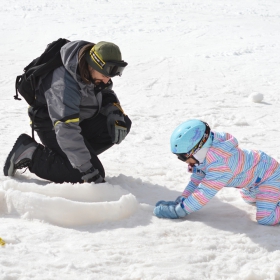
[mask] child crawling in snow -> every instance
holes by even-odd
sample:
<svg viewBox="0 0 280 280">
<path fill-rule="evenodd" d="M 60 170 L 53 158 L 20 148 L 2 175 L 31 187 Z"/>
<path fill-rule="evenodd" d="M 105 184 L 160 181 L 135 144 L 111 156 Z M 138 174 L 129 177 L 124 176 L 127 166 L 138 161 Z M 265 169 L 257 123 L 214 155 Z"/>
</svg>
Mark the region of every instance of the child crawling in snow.
<svg viewBox="0 0 280 280">
<path fill-rule="evenodd" d="M 280 223 L 280 167 L 277 161 L 263 152 L 258 150 L 248 150 L 239 148 L 237 139 L 228 133 L 224 133 L 211 131 L 208 124 L 199 120 L 193 119 L 183 123 L 176 128 L 171 136 L 170 144 L 172 152 L 177 155 L 178 159 L 188 163 L 189 172 L 192 172 L 191 178 L 183 193 L 174 201 L 158 201 L 154 210 L 154 214 L 160 218 L 168 218 L 172 219 L 181 218 L 203 207 L 218 191 L 224 187 L 230 187 L 239 188 L 242 196 L 245 201 L 251 203 L 256 203 L 257 212 L 256 217 L 258 223 L 264 225 L 274 225 Z"/>
</svg>

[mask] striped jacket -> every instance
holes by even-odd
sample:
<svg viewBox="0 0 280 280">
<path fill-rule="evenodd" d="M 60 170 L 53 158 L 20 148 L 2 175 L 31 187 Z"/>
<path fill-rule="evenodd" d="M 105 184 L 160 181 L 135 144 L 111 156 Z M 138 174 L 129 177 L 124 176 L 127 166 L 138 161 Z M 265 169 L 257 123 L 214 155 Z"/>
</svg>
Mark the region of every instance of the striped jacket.
<svg viewBox="0 0 280 280">
<path fill-rule="evenodd" d="M 259 187 L 266 181 L 274 177 L 274 181 L 280 180 L 280 172 L 279 163 L 274 159 L 262 151 L 254 150 L 248 150 L 239 148 L 237 139 L 228 133 L 224 133 L 212 132 L 213 142 L 206 155 L 206 157 L 202 164 L 193 168 L 191 178 L 182 195 L 184 197 L 182 205 L 187 214 L 198 210 L 206 204 L 218 191 L 224 187 L 242 188 L 250 196 L 256 196 Z M 278 190 L 280 195 L 280 181 Z M 247 200 L 254 201 L 254 197 Z"/>
</svg>

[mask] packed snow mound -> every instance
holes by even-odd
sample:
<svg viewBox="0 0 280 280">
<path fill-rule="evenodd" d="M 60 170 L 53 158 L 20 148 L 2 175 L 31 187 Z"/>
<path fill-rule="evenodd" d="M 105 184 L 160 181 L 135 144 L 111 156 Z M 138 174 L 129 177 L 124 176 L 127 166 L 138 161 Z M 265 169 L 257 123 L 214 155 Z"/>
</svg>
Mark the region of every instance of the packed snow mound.
<svg viewBox="0 0 280 280">
<path fill-rule="evenodd" d="M 21 183 L 14 180 L 8 180 L 3 183 L 3 190 L 0 189 L 0 211 L 19 216 L 25 219 L 36 219 L 56 225 L 65 227 L 69 227 L 85 225 L 111 221 L 118 221 L 129 217 L 137 211 L 139 204 L 134 195 L 129 193 L 118 185 L 112 185 L 108 183 L 100 184 L 96 185 L 87 183 L 83 184 L 50 184 L 42 186 L 34 183 Z"/>
</svg>

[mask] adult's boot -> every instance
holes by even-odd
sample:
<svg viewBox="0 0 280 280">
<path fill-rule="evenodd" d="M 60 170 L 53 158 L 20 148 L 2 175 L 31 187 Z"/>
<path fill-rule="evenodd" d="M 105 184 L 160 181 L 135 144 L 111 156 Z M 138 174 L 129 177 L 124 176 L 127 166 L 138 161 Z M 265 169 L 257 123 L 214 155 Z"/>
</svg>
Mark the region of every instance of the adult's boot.
<svg viewBox="0 0 280 280">
<path fill-rule="evenodd" d="M 16 172 L 17 169 L 21 169 L 29 166 L 31 162 L 32 158 L 32 156 L 38 145 L 38 143 L 32 138 L 28 135 L 26 134 L 21 134 L 16 141 L 5 162 L 3 171 L 5 176 L 14 176 Z"/>
</svg>

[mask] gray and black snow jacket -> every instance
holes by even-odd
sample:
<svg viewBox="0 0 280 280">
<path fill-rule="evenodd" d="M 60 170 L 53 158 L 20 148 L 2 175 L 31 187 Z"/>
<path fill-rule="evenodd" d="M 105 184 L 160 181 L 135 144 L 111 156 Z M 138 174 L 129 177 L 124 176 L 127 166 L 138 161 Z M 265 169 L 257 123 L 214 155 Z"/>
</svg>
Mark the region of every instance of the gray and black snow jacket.
<svg viewBox="0 0 280 280">
<path fill-rule="evenodd" d="M 72 41 L 63 46 L 61 50 L 61 54 L 63 65 L 52 72 L 42 79 L 37 88 L 36 94 L 37 102 L 44 105 L 38 109 L 31 107 L 29 109 L 29 116 L 34 122 L 34 127 L 36 131 L 54 129 L 58 143 L 61 148 L 68 158 L 73 167 L 78 169 L 81 173 L 87 171 L 92 165 L 90 161 L 91 156 L 84 142 L 83 136 L 80 134 L 81 130 L 79 123 L 84 120 L 92 117 L 98 114 L 102 106 L 102 97 L 107 90 L 114 95 L 115 102 L 119 102 L 115 94 L 111 89 L 113 85 L 111 79 L 105 88 L 98 88 L 93 84 L 87 84 L 83 82 L 79 74 L 78 67 L 78 54 L 80 49 L 90 43 L 85 41 Z"/>
</svg>

